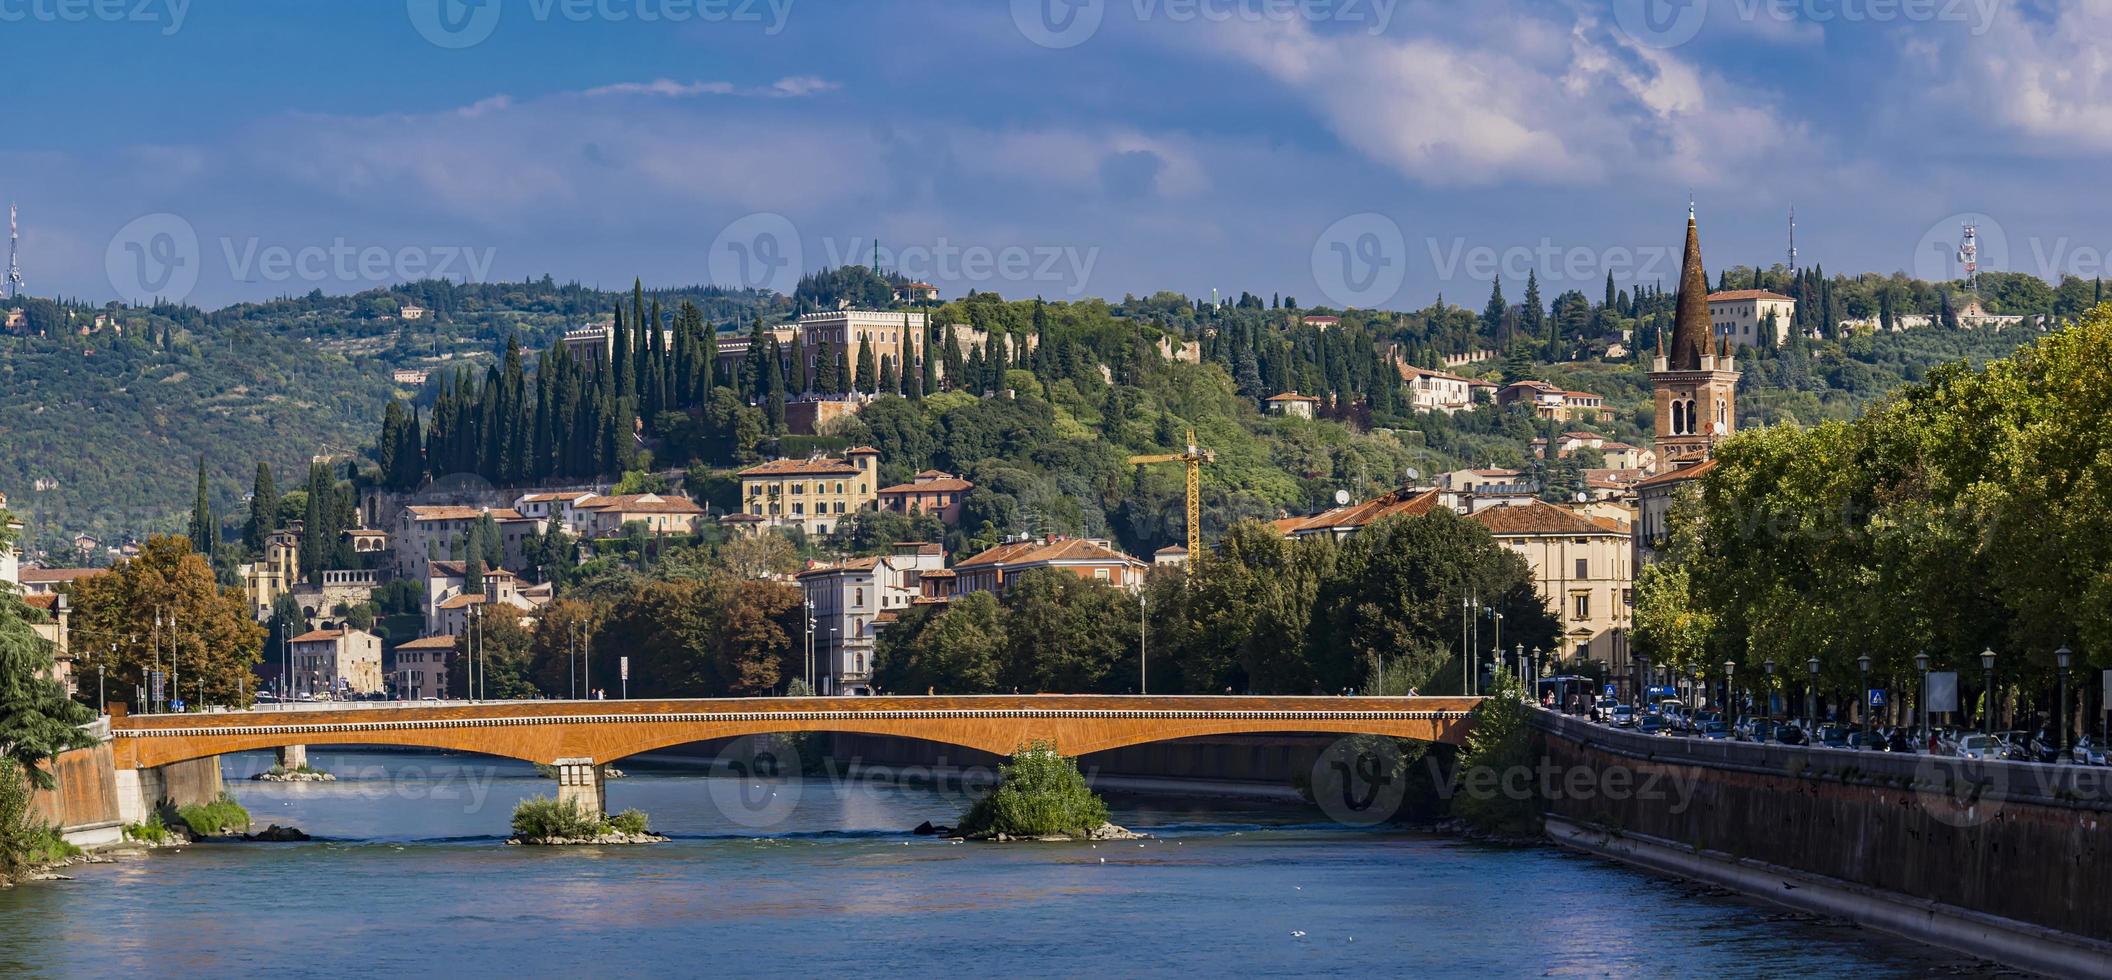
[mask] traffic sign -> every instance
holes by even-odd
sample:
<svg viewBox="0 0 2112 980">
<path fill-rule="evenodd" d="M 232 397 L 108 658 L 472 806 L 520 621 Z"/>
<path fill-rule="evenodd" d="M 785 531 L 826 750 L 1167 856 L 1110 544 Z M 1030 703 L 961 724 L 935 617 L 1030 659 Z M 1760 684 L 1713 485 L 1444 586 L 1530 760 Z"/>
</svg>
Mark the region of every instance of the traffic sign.
<svg viewBox="0 0 2112 980">
<path fill-rule="evenodd" d="M 1885 707 L 1887 703 L 1887 692 L 1883 689 L 1871 689 L 1868 693 L 1868 703 L 1871 708 L 1875 709 Z"/>
</svg>

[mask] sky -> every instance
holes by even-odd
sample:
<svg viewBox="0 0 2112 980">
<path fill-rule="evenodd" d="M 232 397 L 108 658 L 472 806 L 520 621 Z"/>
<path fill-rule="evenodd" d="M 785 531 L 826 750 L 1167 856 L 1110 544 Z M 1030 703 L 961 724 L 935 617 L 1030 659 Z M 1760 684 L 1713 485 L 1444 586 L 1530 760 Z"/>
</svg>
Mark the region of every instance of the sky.
<svg viewBox="0 0 2112 980">
<path fill-rule="evenodd" d="M 2112 143 L 2112 0 L 1448 0 L 0 0 L 0 75 L 9 89 L 0 137 L 0 195 L 22 208 L 21 268 L 30 293 L 100 300 L 178 298 L 205 306 L 311 292 L 344 293 L 429 275 L 485 280 L 551 276 L 614 288 L 711 282 L 789 289 L 800 270 L 871 261 L 938 285 L 947 298 L 975 289 L 1059 299 L 1172 291 L 1295 297 L 1301 304 L 1416 309 L 1438 297 L 1479 309 L 1498 276 L 1514 301 L 1532 271 L 1544 294 L 1674 280 L 1691 195 L 1709 266 L 1785 262 L 1792 206 L 1800 261 L 1828 270 L 1954 277 L 1961 226 L 1977 226 L 1982 269 L 2099 276 L 2112 245 L 2112 199 L 2099 191 Z"/>
</svg>

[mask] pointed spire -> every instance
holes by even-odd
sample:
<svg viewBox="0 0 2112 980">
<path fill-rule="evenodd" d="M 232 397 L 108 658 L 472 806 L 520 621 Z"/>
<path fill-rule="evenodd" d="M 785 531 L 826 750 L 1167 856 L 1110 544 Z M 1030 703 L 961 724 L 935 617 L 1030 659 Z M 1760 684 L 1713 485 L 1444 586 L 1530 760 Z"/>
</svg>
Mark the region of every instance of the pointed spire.
<svg viewBox="0 0 2112 980">
<path fill-rule="evenodd" d="M 1711 324 L 1708 306 L 1708 284 L 1701 257 L 1697 226 L 1690 198 L 1690 212 L 1681 274 L 1669 368 L 1673 370 L 1700 370 L 1702 357 L 1711 350 Z"/>
</svg>

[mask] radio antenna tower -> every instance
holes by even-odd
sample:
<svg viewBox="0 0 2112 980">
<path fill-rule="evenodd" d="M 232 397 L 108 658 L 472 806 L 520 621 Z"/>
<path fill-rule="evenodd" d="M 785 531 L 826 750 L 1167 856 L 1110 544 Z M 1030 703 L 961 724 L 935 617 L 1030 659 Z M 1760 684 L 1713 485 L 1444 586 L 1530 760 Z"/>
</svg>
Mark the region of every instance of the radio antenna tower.
<svg viewBox="0 0 2112 980">
<path fill-rule="evenodd" d="M 1788 269 L 1793 275 L 1798 267 L 1797 251 L 1795 240 L 1796 227 L 1793 202 L 1789 207 L 1788 224 Z"/>
<path fill-rule="evenodd" d="M 1966 222 L 1962 229 L 1961 243 L 1957 254 L 1968 288 L 1977 287 L 1977 226 Z"/>
<path fill-rule="evenodd" d="M 11 201 L 9 210 L 10 220 L 10 252 L 7 276 L 7 286 L 9 301 L 19 298 L 24 284 L 18 261 L 19 241 L 16 205 Z"/>
</svg>

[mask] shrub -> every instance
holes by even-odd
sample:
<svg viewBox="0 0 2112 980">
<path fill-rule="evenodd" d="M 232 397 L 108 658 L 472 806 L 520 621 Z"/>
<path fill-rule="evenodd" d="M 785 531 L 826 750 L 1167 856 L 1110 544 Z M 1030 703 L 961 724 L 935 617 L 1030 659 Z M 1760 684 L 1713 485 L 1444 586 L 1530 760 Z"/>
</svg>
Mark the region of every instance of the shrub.
<svg viewBox="0 0 2112 980">
<path fill-rule="evenodd" d="M 125 825 L 124 833 L 127 838 L 159 845 L 167 843 L 173 834 L 158 811 L 149 816 L 146 822 Z"/>
<path fill-rule="evenodd" d="M 1510 675 L 1499 672 L 1495 687 L 1474 712 L 1475 725 L 1456 769 L 1456 777 L 1463 785 L 1470 772 L 1483 767 L 1501 775 L 1516 768 L 1533 766 L 1533 739 L 1523 685 Z M 1453 814 L 1486 833 L 1527 834 L 1538 831 L 1541 804 L 1535 795 L 1514 797 L 1500 791 L 1481 795 L 1460 791 L 1453 796 Z M 1499 778 L 1497 786 L 1507 783 Z"/>
<path fill-rule="evenodd" d="M 649 833 L 648 816 L 641 811 L 634 809 L 627 809 L 609 818 L 608 827 L 616 832 L 632 835 L 644 835 Z"/>
<path fill-rule="evenodd" d="M 177 819 L 196 837 L 211 836 L 249 827 L 251 823 L 250 814 L 229 793 L 223 792 L 215 801 L 206 804 L 181 807 L 176 810 Z"/>
<path fill-rule="evenodd" d="M 30 811 L 31 792 L 27 779 L 18 765 L 9 760 L 0 759 L 0 880 L 12 880 L 41 866 L 55 863 L 80 854 L 80 849 L 66 842 L 56 829 L 37 823 Z"/>
<path fill-rule="evenodd" d="M 1108 822 L 1106 803 L 1091 791 L 1073 759 L 1059 755 L 1052 744 L 1038 742 L 1018 750 L 1000 768 L 999 785 L 975 804 L 960 821 L 959 831 L 969 836 L 1007 835 L 1017 837 L 1057 835 L 1081 836 Z"/>
<path fill-rule="evenodd" d="M 579 839 L 600 836 L 607 825 L 599 815 L 590 813 L 571 800 L 562 802 L 546 797 L 539 796 L 520 802 L 512 816 L 512 828 L 516 838 L 527 839 L 562 838 Z"/>
</svg>

